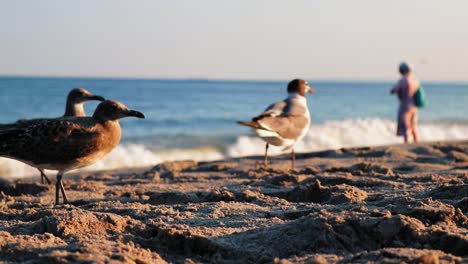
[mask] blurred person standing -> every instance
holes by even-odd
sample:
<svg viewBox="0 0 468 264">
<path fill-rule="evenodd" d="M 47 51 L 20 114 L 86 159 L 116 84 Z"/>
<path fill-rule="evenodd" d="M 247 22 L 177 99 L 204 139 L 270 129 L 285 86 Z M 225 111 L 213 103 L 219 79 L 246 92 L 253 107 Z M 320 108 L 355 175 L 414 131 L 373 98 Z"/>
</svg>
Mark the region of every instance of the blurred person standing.
<svg viewBox="0 0 468 264">
<path fill-rule="evenodd" d="M 409 64 L 403 61 L 399 66 L 399 71 L 402 76 L 401 78 L 393 88 L 390 94 L 397 94 L 400 103 L 398 111 L 397 132 L 397 136 L 403 136 L 405 143 L 409 143 L 409 137 L 412 136 L 414 142 L 419 142 L 419 135 L 417 126 L 418 108 L 415 102 L 414 97 L 420 86 L 420 81 L 413 75 L 413 67 Z"/>
</svg>

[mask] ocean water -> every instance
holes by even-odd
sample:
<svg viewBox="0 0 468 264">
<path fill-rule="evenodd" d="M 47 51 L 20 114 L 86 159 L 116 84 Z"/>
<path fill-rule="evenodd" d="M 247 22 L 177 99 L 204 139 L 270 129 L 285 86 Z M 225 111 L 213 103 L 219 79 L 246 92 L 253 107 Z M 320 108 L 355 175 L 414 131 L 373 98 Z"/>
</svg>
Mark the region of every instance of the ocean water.
<svg viewBox="0 0 468 264">
<path fill-rule="evenodd" d="M 285 98 L 287 81 L 225 81 L 203 80 L 95 79 L 85 78 L 40 78 L 0 77 L 0 123 L 9 123 L 24 118 L 57 117 L 64 113 L 66 94 L 74 87 L 82 87 L 105 98 L 119 100 L 130 108 L 143 112 L 147 119 L 126 118 L 122 120 L 123 136 L 121 144 L 103 160 L 85 169 L 92 170 L 151 166 L 163 161 L 188 159 L 209 160 L 263 154 L 265 144 L 247 128 L 236 124 L 237 120 L 248 120 L 262 111 L 271 103 Z M 303 152 L 346 147 L 383 145 L 403 142 L 401 138 L 395 136 L 396 125 L 397 97 L 388 94 L 393 82 L 308 81 L 318 93 L 308 96 L 308 103 L 312 118 L 310 130 L 304 139 L 296 145 L 297 152 Z M 430 104 L 419 113 L 421 140 L 426 141 L 460 140 L 468 139 L 468 84 L 458 83 L 423 83 Z M 19 177 L 36 173 L 35 169 L 16 161 L 0 158 L 0 177 Z M 98 102 L 90 102 L 84 106 L 90 116 Z M 272 147 L 270 154 L 280 154 L 282 149 Z"/>
</svg>

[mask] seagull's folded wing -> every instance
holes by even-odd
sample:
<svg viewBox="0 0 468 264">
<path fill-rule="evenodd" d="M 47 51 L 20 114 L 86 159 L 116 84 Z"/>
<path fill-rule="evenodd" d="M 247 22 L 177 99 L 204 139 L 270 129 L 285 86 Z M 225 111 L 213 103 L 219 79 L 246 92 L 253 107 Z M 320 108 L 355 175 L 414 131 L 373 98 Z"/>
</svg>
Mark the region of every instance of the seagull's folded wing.
<svg viewBox="0 0 468 264">
<path fill-rule="evenodd" d="M 308 125 L 308 120 L 305 116 L 299 115 L 301 116 L 282 116 L 272 117 L 266 116 L 256 121 L 260 126 L 266 130 L 273 131 L 277 133 L 282 137 L 288 139 L 294 139 L 298 138 L 301 134 L 304 127 Z"/>
<path fill-rule="evenodd" d="M 280 101 L 273 104 L 266 108 L 264 112 L 260 115 L 264 115 L 277 116 L 281 115 L 284 113 L 285 109 L 287 106 L 287 102 L 285 101 Z"/>
<path fill-rule="evenodd" d="M 1 142 L 0 151 L 0 155 L 10 157 L 21 160 L 29 161 L 38 164 L 67 161 L 80 157 L 89 152 L 91 148 L 97 144 L 99 135 L 92 126 L 83 125 L 78 122 L 64 119 L 43 119 L 39 120 L 24 121 L 20 125 L 12 126 L 7 129 L 0 129 L 0 136 Z"/>
</svg>

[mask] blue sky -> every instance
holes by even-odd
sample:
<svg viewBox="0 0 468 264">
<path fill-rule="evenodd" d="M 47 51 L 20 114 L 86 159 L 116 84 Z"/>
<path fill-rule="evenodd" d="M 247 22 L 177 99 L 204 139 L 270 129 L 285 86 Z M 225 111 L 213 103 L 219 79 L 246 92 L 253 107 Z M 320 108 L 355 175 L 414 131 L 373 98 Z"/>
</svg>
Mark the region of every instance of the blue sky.
<svg viewBox="0 0 468 264">
<path fill-rule="evenodd" d="M 78 76 L 103 77 L 195 78 L 232 79 L 290 79 L 296 77 L 315 79 L 391 80 L 398 77 L 396 67 L 401 60 L 407 60 L 415 65 L 416 72 L 421 79 L 457 81 L 468 81 L 468 1 L 396 0 L 389 1 L 367 0 L 346 1 L 342 0 L 315 1 L 311 0 L 280 1 L 274 0 L 183 0 L 122 1 L 118 0 L 42 1 L 28 0 L 0 1 L 0 75 Z"/>
</svg>

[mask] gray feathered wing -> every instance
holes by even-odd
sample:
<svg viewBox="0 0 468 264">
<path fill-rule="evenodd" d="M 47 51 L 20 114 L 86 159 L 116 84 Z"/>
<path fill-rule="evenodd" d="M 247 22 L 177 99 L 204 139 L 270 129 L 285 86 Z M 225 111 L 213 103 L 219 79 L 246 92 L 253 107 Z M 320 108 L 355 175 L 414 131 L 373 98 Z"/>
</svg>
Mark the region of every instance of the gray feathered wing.
<svg viewBox="0 0 468 264">
<path fill-rule="evenodd" d="M 298 99 L 292 98 L 287 99 L 273 104 L 266 108 L 264 112 L 258 116 L 253 118 L 251 122 L 239 122 L 240 124 L 249 126 L 258 129 L 262 129 L 276 132 L 282 137 L 288 139 L 294 139 L 300 136 L 304 127 L 308 125 L 309 121 L 305 115 L 307 109 L 296 101 Z"/>
</svg>

